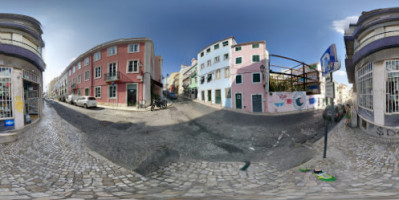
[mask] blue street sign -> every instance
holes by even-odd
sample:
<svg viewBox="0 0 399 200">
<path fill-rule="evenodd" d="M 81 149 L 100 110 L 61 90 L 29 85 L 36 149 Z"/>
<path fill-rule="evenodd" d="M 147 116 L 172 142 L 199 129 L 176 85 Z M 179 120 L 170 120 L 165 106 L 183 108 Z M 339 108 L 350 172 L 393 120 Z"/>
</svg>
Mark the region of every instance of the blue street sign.
<svg viewBox="0 0 399 200">
<path fill-rule="evenodd" d="M 113 87 L 114 83 L 112 80 L 112 85 Z"/>
<path fill-rule="evenodd" d="M 4 125 L 5 126 L 14 126 L 14 124 L 15 124 L 13 119 L 8 119 L 10 120 L 5 120 Z"/>
<path fill-rule="evenodd" d="M 333 43 L 325 52 L 322 56 L 320 60 L 321 61 L 322 75 L 325 76 L 325 75 L 338 70 L 340 69 L 340 63 L 337 56 L 335 43 L 334 45 Z"/>
</svg>

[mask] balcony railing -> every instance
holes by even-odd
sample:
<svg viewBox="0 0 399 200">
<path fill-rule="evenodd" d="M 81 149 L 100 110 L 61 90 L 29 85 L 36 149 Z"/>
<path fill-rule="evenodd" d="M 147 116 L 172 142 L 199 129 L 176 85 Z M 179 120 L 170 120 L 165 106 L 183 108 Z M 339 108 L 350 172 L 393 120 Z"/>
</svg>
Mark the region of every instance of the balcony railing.
<svg viewBox="0 0 399 200">
<path fill-rule="evenodd" d="M 77 87 L 76 83 L 74 83 L 71 85 L 71 89 L 76 89 Z"/>
<path fill-rule="evenodd" d="M 0 38 L 0 43 L 7 44 L 9 44 L 22 47 L 23 48 L 27 49 L 33 52 L 39 56 L 40 58 L 42 57 L 41 53 L 37 47 L 34 47 L 30 45 L 20 41 L 10 39 Z"/>
<path fill-rule="evenodd" d="M 109 82 L 113 81 L 117 81 L 120 80 L 120 72 L 118 71 L 114 72 L 104 74 L 104 81 Z"/>
</svg>

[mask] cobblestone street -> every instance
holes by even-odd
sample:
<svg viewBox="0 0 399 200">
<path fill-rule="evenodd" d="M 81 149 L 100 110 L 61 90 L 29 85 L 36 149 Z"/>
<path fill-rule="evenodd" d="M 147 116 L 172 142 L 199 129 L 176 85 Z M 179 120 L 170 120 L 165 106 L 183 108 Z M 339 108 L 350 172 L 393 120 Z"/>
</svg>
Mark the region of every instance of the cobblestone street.
<svg viewBox="0 0 399 200">
<path fill-rule="evenodd" d="M 397 199 L 399 186 L 398 163 L 399 165 L 398 147 L 389 141 L 385 141 L 365 135 L 358 129 L 352 129 L 344 126 L 342 122 L 330 133 L 327 160 L 322 160 L 323 139 L 313 145 L 309 144 L 317 156 L 303 165 L 308 166 L 320 165 L 330 173 L 336 176 L 337 180 L 333 182 L 318 181 L 311 173 L 300 173 L 297 167 L 286 170 L 279 170 L 273 163 L 263 162 L 253 162 L 246 172 L 238 170 L 245 164 L 241 162 L 213 162 L 194 160 L 190 160 L 174 163 L 149 174 L 145 177 L 112 163 L 103 157 L 87 148 L 81 131 L 62 119 L 51 107 L 45 106 L 44 115 L 40 122 L 30 127 L 21 137 L 18 141 L 0 147 L 0 199 L 183 199 L 339 199 Z"/>
</svg>

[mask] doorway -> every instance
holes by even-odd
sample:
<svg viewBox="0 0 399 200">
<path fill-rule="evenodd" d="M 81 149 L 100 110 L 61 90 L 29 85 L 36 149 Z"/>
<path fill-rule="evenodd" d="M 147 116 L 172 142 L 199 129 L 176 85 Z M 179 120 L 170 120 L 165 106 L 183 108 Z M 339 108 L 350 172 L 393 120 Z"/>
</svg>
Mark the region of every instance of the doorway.
<svg viewBox="0 0 399 200">
<path fill-rule="evenodd" d="M 24 93 L 25 119 L 24 117 L 25 124 L 28 124 L 39 117 L 39 84 L 24 80 L 23 82 L 24 88 Z"/>
<path fill-rule="evenodd" d="M 260 94 L 253 94 L 252 97 L 252 111 L 255 112 L 262 112 L 262 95 Z"/>
<path fill-rule="evenodd" d="M 242 109 L 242 94 L 240 93 L 236 93 L 235 95 L 236 109 Z"/>
<path fill-rule="evenodd" d="M 130 106 L 136 106 L 137 104 L 137 84 L 128 84 L 127 87 L 127 105 Z"/>
</svg>

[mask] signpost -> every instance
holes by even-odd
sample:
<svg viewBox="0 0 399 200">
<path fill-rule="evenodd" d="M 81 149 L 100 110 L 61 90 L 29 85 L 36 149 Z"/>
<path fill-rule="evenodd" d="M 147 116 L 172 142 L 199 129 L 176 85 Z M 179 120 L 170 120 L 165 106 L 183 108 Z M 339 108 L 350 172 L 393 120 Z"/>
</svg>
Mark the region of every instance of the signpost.
<svg viewBox="0 0 399 200">
<path fill-rule="evenodd" d="M 335 44 L 331 44 L 327 49 L 322 56 L 320 60 L 321 62 L 322 72 L 322 76 L 326 78 L 325 90 L 326 96 L 326 104 L 328 104 L 327 98 L 331 98 L 331 109 L 328 113 L 333 121 L 335 117 L 334 99 L 335 97 L 335 86 L 333 80 L 333 72 L 339 70 L 340 68 L 340 62 L 337 57 L 336 48 Z M 324 149 L 323 158 L 326 158 L 327 145 L 328 131 L 328 118 L 327 116 L 326 123 L 325 132 Z"/>
</svg>

